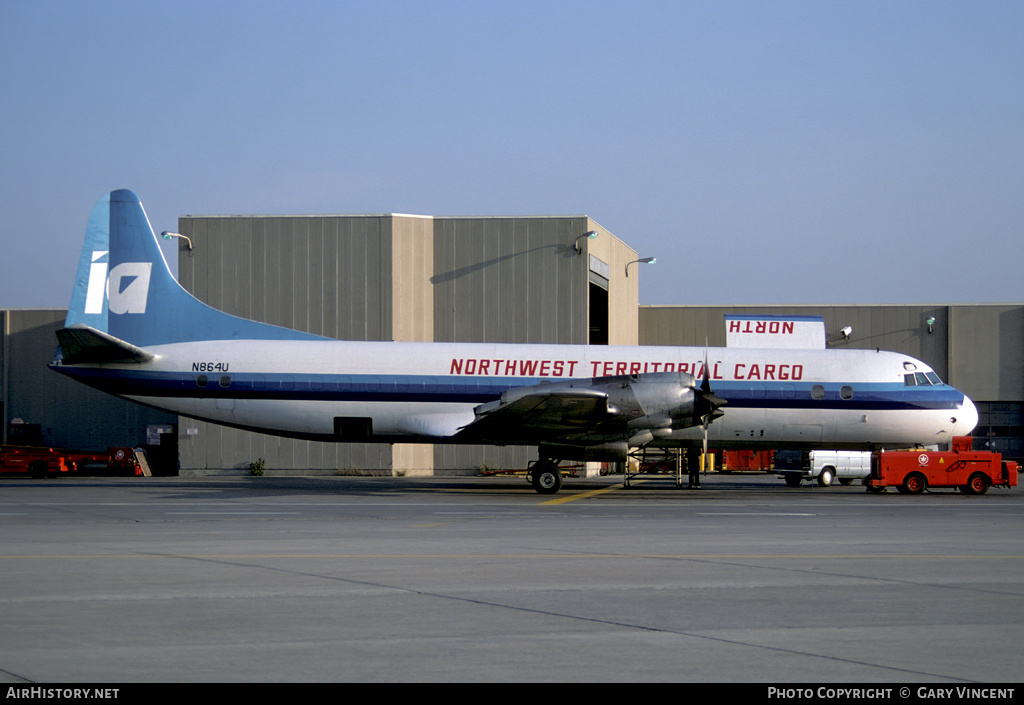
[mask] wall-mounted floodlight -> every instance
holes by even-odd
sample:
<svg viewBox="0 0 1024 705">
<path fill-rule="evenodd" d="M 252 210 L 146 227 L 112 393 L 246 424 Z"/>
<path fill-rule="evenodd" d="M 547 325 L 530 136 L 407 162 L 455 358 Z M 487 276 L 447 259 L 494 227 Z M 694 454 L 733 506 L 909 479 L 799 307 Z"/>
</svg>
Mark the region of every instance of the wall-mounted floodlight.
<svg viewBox="0 0 1024 705">
<path fill-rule="evenodd" d="M 631 264 L 640 263 L 653 264 L 657 261 L 655 257 L 647 257 L 636 260 L 630 262 L 626 264 L 625 269 L 625 274 L 628 278 L 628 268 Z"/>
<path fill-rule="evenodd" d="M 574 249 L 578 255 L 582 254 L 582 246 L 580 242 L 584 238 L 593 240 L 598 237 L 598 231 L 589 231 L 577 237 L 574 242 Z"/>
<path fill-rule="evenodd" d="M 167 231 L 162 231 L 161 236 L 165 239 L 180 238 L 186 241 L 189 252 L 193 250 L 191 241 L 188 237 L 178 233 Z"/>
<path fill-rule="evenodd" d="M 936 321 L 935 317 L 930 316 L 924 320 L 928 328 L 928 333 L 931 334 L 934 332 L 933 327 Z"/>
</svg>

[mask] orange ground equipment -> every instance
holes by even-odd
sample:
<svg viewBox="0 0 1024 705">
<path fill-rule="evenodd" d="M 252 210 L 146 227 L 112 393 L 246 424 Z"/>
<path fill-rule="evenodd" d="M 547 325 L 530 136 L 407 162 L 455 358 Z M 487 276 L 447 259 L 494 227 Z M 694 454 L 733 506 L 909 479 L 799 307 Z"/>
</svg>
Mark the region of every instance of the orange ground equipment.
<svg viewBox="0 0 1024 705">
<path fill-rule="evenodd" d="M 720 472 L 772 472 L 774 468 L 774 450 L 726 450 L 720 452 L 721 462 Z"/>
<path fill-rule="evenodd" d="M 103 474 L 132 475 L 140 476 L 145 474 L 145 463 L 140 463 L 133 448 L 111 448 L 106 451 L 94 452 L 42 447 L 3 445 L 0 448 L 0 473 L 28 475 L 34 478 L 52 477 L 64 473 L 73 473 L 94 470 Z"/>
<path fill-rule="evenodd" d="M 956 488 L 965 494 L 984 494 L 990 486 L 1007 487 L 1017 486 L 1018 467 L 1016 462 L 1002 460 L 1001 454 L 987 451 L 971 451 L 971 437 L 955 437 L 951 451 L 878 451 L 873 454 L 871 473 L 865 482 L 869 492 L 884 492 L 887 487 L 896 487 L 899 492 L 907 494 L 918 494 L 932 488 Z"/>
</svg>

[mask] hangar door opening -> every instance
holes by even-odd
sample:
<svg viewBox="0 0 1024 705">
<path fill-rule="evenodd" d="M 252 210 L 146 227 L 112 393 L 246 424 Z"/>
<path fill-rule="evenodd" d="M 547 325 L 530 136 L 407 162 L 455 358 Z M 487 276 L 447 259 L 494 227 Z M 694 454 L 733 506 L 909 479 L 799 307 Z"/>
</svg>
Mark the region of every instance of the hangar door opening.
<svg viewBox="0 0 1024 705">
<path fill-rule="evenodd" d="M 609 340 L 609 291 L 610 266 L 592 253 L 589 257 L 589 268 L 588 313 L 589 333 L 588 342 L 592 345 L 607 345 Z"/>
<path fill-rule="evenodd" d="M 607 284 L 603 287 L 593 281 L 593 276 L 589 286 L 589 337 L 588 341 L 590 345 L 607 345 L 609 340 L 609 306 Z"/>
</svg>

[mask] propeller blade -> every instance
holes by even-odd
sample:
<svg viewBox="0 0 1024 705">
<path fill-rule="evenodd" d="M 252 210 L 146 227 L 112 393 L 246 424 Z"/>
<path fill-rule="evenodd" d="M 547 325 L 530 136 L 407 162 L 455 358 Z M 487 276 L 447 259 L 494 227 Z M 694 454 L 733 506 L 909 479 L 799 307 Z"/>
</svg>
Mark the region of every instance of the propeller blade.
<svg viewBox="0 0 1024 705">
<path fill-rule="evenodd" d="M 720 408 L 728 402 L 714 393 L 711 386 L 707 349 L 706 349 L 701 383 L 696 398 L 694 406 L 694 418 L 703 425 L 706 449 L 707 430 L 708 425 L 715 419 L 725 415 Z"/>
<path fill-rule="evenodd" d="M 716 418 L 725 415 L 719 407 L 724 406 L 727 402 L 713 392 L 711 387 L 707 345 L 706 343 L 701 385 L 694 406 L 695 418 L 699 419 L 702 427 L 702 442 L 703 450 L 702 463 L 707 463 L 708 453 L 708 440 L 710 423 Z"/>
<path fill-rule="evenodd" d="M 708 429 L 710 422 L 708 415 L 704 417 L 705 420 L 703 424 L 703 454 L 704 462 L 707 463 L 708 451 Z"/>
</svg>

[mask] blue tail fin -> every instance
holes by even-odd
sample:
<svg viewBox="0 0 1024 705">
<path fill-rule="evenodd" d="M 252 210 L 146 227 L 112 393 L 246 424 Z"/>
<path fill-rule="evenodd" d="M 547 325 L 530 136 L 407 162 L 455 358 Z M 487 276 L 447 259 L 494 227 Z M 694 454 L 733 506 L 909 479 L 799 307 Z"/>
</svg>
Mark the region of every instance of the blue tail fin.
<svg viewBox="0 0 1024 705">
<path fill-rule="evenodd" d="M 132 191 L 117 190 L 101 198 L 91 212 L 65 327 L 87 326 L 137 346 L 208 340 L 243 339 L 260 339 L 324 340 L 319 336 L 241 318 L 217 310 L 199 301 L 181 287 L 171 273 L 139 199 Z"/>
</svg>

